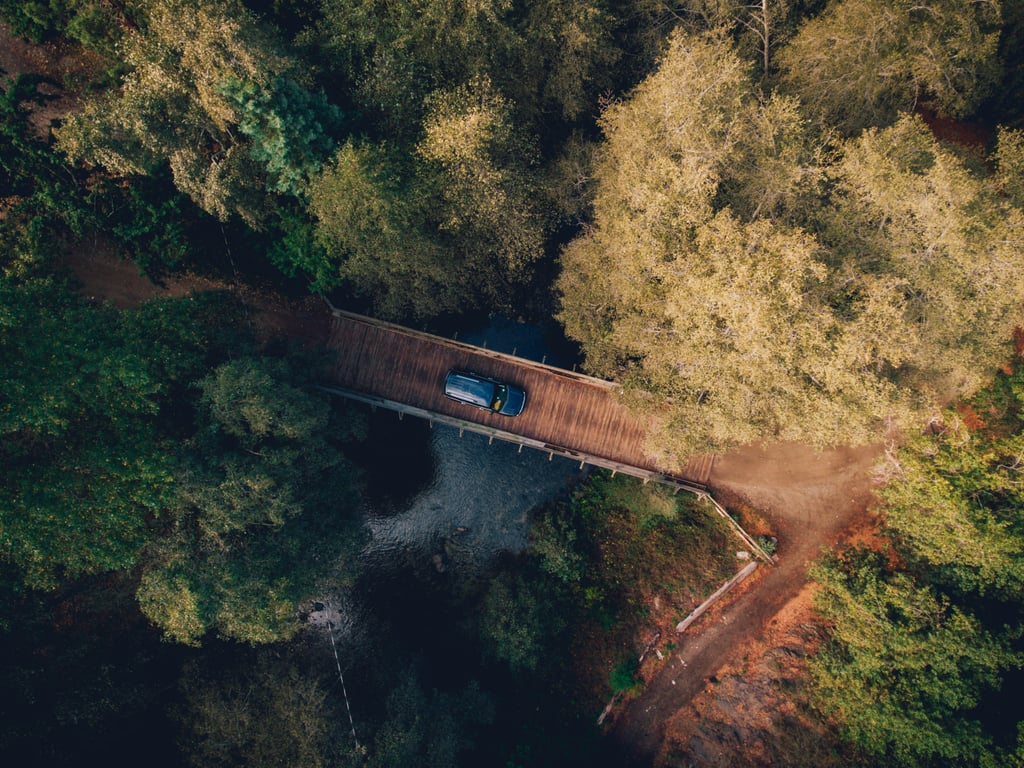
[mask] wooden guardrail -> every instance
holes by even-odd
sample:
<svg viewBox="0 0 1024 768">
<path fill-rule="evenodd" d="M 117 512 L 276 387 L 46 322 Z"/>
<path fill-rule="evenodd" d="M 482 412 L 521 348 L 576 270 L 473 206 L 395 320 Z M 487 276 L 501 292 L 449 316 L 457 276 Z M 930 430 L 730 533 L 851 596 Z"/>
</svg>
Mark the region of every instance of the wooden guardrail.
<svg viewBox="0 0 1024 768">
<path fill-rule="evenodd" d="M 589 383 L 613 391 L 622 391 L 619 384 L 574 370 L 569 370 L 540 361 L 467 343 L 459 340 L 377 319 L 333 307 L 329 305 L 333 314 L 337 317 L 369 325 L 414 338 L 421 338 L 434 342 L 439 342 L 451 347 L 461 349 L 474 354 L 498 360 L 512 361 L 518 366 L 543 371 L 548 374 Z"/>
</svg>

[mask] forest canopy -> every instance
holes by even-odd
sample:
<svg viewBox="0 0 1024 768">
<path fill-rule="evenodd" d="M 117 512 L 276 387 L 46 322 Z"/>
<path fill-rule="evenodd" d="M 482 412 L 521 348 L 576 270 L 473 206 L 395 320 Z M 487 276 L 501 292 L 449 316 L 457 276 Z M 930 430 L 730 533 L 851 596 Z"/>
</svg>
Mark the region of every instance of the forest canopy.
<svg viewBox="0 0 1024 768">
<path fill-rule="evenodd" d="M 1005 358 L 1010 331 L 1022 321 L 1024 219 L 1018 205 L 1004 193 L 1004 178 L 1016 178 L 1022 170 L 1006 151 L 992 160 L 997 172 L 979 165 L 970 153 L 938 140 L 919 116 L 903 115 L 894 124 L 837 142 L 814 131 L 790 96 L 763 96 L 729 40 L 676 32 L 657 70 L 601 116 L 605 143 L 598 148 L 594 174 L 594 223 L 564 250 L 558 286 L 566 332 L 581 342 L 590 371 L 625 383 L 637 408 L 656 415 L 662 425 L 648 447 L 653 453 L 677 457 L 768 437 L 828 444 L 866 441 L 881 434 L 884 423 L 919 424 L 935 404 L 977 391 Z"/>
<path fill-rule="evenodd" d="M 659 1 L 643 0 L 0 0 L 7 29 L 41 46 L 44 73 L 3 75 L 0 112 L 0 624 L 53 628 L 56 618 L 27 620 L 18 609 L 77 589 L 102 596 L 177 648 L 260 646 L 231 667 L 184 665 L 177 722 L 195 764 L 231 764 L 246 749 L 254 764 L 454 765 L 487 755 L 491 764 L 556 765 L 599 752 L 587 738 L 552 737 L 545 715 L 578 707 L 571 638 L 584 629 L 607 639 L 644 611 L 634 587 L 655 591 L 683 546 L 718 580 L 723 534 L 694 509 L 600 476 L 539 516 L 527 553 L 460 597 L 459 649 L 512 690 L 551 682 L 559 698 L 518 718 L 511 741 L 479 739 L 515 709 L 463 670 L 447 689 L 394 637 L 362 682 L 383 692 L 367 708 L 364 750 L 339 749 L 341 710 L 322 680 L 276 657 L 325 583 L 345 588 L 361 576 L 364 418 L 318 391 L 319 358 L 251 335 L 241 306 L 221 292 L 157 301 L 122 310 L 85 295 L 67 274 L 66 256 L 116 252 L 156 282 L 185 269 L 214 279 L 268 283 L 388 320 L 448 331 L 493 315 L 560 324 L 586 372 L 621 384 L 627 405 L 654 424 L 647 449 L 665 468 L 747 442 L 867 443 L 902 435 L 880 508 L 886 525 L 880 547 L 843 550 L 816 571 L 833 636 L 815 666 L 816 705 L 869 760 L 891 764 L 1014 764 L 1022 760 L 1016 713 L 993 719 L 1021 674 L 1020 375 L 1012 334 L 1024 321 L 1024 3 L 956 0 Z M 629 658 L 603 686 L 626 690 L 635 682 Z M 119 717 L 143 695 L 103 696 Z M 0 746 L 25 737 L 4 725 Z M 270 721 L 266 731 L 235 726 Z"/>
<path fill-rule="evenodd" d="M 1024 751 L 1015 684 L 1024 661 L 1021 642 L 1024 589 L 1021 475 L 1024 446 L 1021 415 L 1024 411 L 1024 368 L 1019 361 L 962 410 L 972 422 L 969 426 L 959 412 L 950 411 L 931 430 L 889 454 L 879 508 L 883 530 L 872 546 L 849 547 L 816 566 L 814 577 L 822 586 L 816 602 L 832 629 L 830 642 L 813 663 L 815 699 L 822 711 L 838 720 L 843 734 L 873 760 L 903 766 L 956 763 L 962 765 L 1017 765 Z"/>
<path fill-rule="evenodd" d="M 197 235 L 238 227 L 254 268 L 272 265 L 310 288 L 384 317 L 421 323 L 477 312 L 554 313 L 580 348 L 587 371 L 622 383 L 632 408 L 655 417 L 648 451 L 668 466 L 691 455 L 762 439 L 806 440 L 820 445 L 877 440 L 887 429 L 923 424 L 941 404 L 979 391 L 1004 360 L 1011 331 L 1022 319 L 1024 218 L 1021 209 L 1022 133 L 999 126 L 985 148 L 945 141 L 915 108 L 919 103 L 957 118 L 976 114 L 1013 60 L 1008 51 L 1020 21 L 1012 12 L 1005 23 L 998 3 L 889 4 L 883 14 L 870 0 L 835 0 L 814 15 L 779 6 L 695 3 L 677 17 L 642 3 L 483 2 L 452 15 L 448 4 L 425 2 L 418 10 L 368 0 L 283 5 L 273 11 L 232 0 L 176 0 L 168 5 L 137 1 L 115 8 L 82 3 L 5 10 L 16 29 L 37 39 L 59 34 L 80 41 L 106 64 L 105 79 L 55 128 L 57 154 L 27 131 L 29 106 L 41 97 L 28 80 L 4 92 L 12 207 L 6 222 L 22 271 L 40 263 L 46 225 L 73 239 L 100 229 L 154 275 L 205 255 Z M 162 381 L 129 355 L 132 388 L 102 390 L 145 414 Z M 843 63 L 862 54 L 846 31 L 875 23 L 872 65 Z M 35 400 L 25 391 L 25 408 L 41 408 L 36 421 L 60 420 L 60 400 Z M 117 31 L 102 39 L 86 33 L 103 16 Z M 22 302 L 33 284 L 27 281 L 10 295 Z M 53 569 L 40 565 L 40 583 L 53 583 Z M 28 214 L 30 198 L 46 215 Z"/>
</svg>

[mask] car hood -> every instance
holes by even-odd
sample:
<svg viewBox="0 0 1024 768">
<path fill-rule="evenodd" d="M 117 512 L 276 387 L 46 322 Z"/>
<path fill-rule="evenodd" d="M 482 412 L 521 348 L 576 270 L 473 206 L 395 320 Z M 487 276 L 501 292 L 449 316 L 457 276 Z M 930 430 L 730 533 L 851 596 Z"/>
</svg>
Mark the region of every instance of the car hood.
<svg viewBox="0 0 1024 768">
<path fill-rule="evenodd" d="M 525 405 L 526 397 L 525 392 L 514 386 L 508 386 L 508 398 L 500 412 L 505 415 L 512 416 L 519 415 L 522 411 Z"/>
</svg>

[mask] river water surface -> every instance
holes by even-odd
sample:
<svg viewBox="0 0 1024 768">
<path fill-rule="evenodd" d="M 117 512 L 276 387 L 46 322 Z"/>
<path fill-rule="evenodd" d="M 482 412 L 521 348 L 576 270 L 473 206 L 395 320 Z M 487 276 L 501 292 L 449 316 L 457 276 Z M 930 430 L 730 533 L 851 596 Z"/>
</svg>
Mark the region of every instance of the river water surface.
<svg viewBox="0 0 1024 768">
<path fill-rule="evenodd" d="M 390 441 L 392 445 L 374 446 L 374 452 L 386 465 L 374 469 L 366 512 L 371 538 L 365 554 L 374 568 L 419 557 L 429 559 L 436 569 L 470 571 L 486 565 L 500 552 L 522 552 L 527 542 L 529 511 L 560 493 L 581 474 L 578 463 L 510 443 L 465 431 L 460 438 L 459 429 L 436 423 L 432 427 L 408 416 L 399 427 L 382 423 L 388 420 L 398 421 L 396 414 L 378 414 L 372 439 Z M 499 319 L 482 329 L 460 336 L 461 341 L 557 365 L 565 363 L 549 350 L 541 327 Z"/>
<path fill-rule="evenodd" d="M 363 554 L 374 585 L 372 594 L 357 593 L 325 599 L 326 612 L 316 612 L 310 619 L 317 624 L 328 618 L 341 635 L 358 623 L 351 614 L 375 610 L 369 603 L 394 599 L 394 591 L 426 586 L 409 584 L 410 578 L 429 583 L 434 590 L 483 574 L 500 555 L 521 553 L 527 544 L 531 510 L 567 491 L 584 473 L 577 462 L 507 442 L 466 431 L 460 436 L 459 429 L 407 416 L 399 420 L 397 413 L 379 409 L 370 414 L 370 439 L 360 447 L 360 462 L 367 468 L 368 486 L 363 510 L 370 537 Z M 461 341 L 555 365 L 567 365 L 546 340 L 543 328 L 499 318 L 481 330 L 458 335 Z"/>
</svg>

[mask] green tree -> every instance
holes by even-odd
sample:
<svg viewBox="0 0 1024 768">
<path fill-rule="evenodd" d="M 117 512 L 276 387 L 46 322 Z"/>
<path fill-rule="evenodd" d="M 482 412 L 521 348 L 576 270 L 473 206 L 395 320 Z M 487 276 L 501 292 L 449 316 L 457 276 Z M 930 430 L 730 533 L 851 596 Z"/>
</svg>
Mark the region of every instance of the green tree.
<svg viewBox="0 0 1024 768">
<path fill-rule="evenodd" d="M 31 108 L 43 108 L 48 98 L 39 89 L 45 81 L 37 76 L 21 75 L 0 97 L 0 166 L 5 172 L 0 183 L 0 192 L 8 201 L 0 231 L 3 242 L 3 269 L 20 274 L 48 272 L 50 260 L 65 242 L 106 235 L 146 274 L 154 277 L 186 260 L 195 250 L 189 241 L 190 228 L 198 213 L 170 183 L 167 166 L 160 166 L 151 178 L 137 177 L 130 183 L 95 174 L 87 176 L 68 165 L 66 158 L 45 141 L 31 121 Z"/>
<path fill-rule="evenodd" d="M 5 468 L 2 484 L 7 502 L 0 514 L 3 559 L 17 568 L 24 585 L 48 590 L 64 580 L 109 570 L 124 570 L 136 564 L 143 545 L 149 540 L 152 521 L 161 517 L 172 496 L 175 462 L 159 424 L 161 408 L 173 388 L 201 368 L 208 342 L 205 328 L 214 315 L 199 302 L 188 300 L 151 306 L 125 314 L 88 304 L 54 280 L 1 278 L 0 283 L 0 452 Z M 155 344 L 149 335 L 160 325 L 164 333 Z"/>
<path fill-rule="evenodd" d="M 195 645 L 211 629 L 224 637 L 256 644 L 291 638 L 299 628 L 297 614 L 301 603 L 313 597 L 319 581 L 329 573 L 341 582 L 354 575 L 360 528 L 353 514 L 358 491 L 355 470 L 328 440 L 332 426 L 328 403 L 303 391 L 283 359 L 243 358 L 222 365 L 200 382 L 200 421 L 192 452 L 175 489 L 170 526 L 151 546 L 138 592 L 143 611 L 174 640 Z"/>
<path fill-rule="evenodd" d="M 441 0 L 424 0 L 415 4 L 398 4 L 375 0 L 323 0 L 321 9 L 322 21 L 313 39 L 333 61 L 332 69 L 344 74 L 346 80 L 356 86 L 356 98 L 362 107 L 376 114 L 387 135 L 409 137 L 422 118 L 422 101 L 433 90 L 466 80 L 488 71 L 488 60 L 499 57 L 515 43 L 506 19 L 512 0 L 462 0 L 452 3 Z"/>
<path fill-rule="evenodd" d="M 387 146 L 348 141 L 312 186 L 310 208 L 317 220 L 317 236 L 327 260 L 310 268 L 317 289 L 343 283 L 373 300 L 377 313 L 392 318 L 423 318 L 481 307 L 509 307 L 515 286 L 526 278 L 528 268 L 542 255 L 545 225 L 535 202 L 536 183 L 527 163 L 533 148 L 513 127 L 508 105 L 484 79 L 453 90 L 434 93 L 428 100 L 423 136 L 411 158 Z"/>
<path fill-rule="evenodd" d="M 552 514 L 541 517 L 531 526 L 529 548 L 530 554 L 538 559 L 541 569 L 566 584 L 575 584 L 581 582 L 586 570 L 586 560 L 577 548 L 578 535 L 572 521 Z"/>
<path fill-rule="evenodd" d="M 456 768 L 461 754 L 473 746 L 480 726 L 490 724 L 494 717 L 494 705 L 475 681 L 468 684 L 464 689 L 452 692 L 426 691 L 416 674 L 409 674 L 404 681 L 389 694 L 386 704 L 386 718 L 374 735 L 367 762 L 368 768 L 411 768 L 415 766 L 428 766 L 432 768 Z"/>
<path fill-rule="evenodd" d="M 887 465 L 888 482 L 878 493 L 884 505 L 886 529 L 898 542 L 909 567 L 926 571 L 957 594 L 1018 605 L 1024 595 L 1024 524 L 1020 513 L 1024 506 L 1024 495 L 1020 483 L 1024 439 L 1018 422 L 1013 434 L 995 438 L 972 432 L 954 415 L 930 434 L 917 437 L 892 457 Z M 1008 378 L 1016 408 L 1024 407 L 1023 377 L 1019 365 L 1013 376 Z"/>
<path fill-rule="evenodd" d="M 597 95 L 612 84 L 612 66 L 622 54 L 613 36 L 619 23 L 604 0 L 566 3 L 559 0 L 525 3 L 520 0 L 424 0 L 415 4 L 388 3 L 381 0 L 323 0 L 321 23 L 316 31 L 305 36 L 329 57 L 331 69 L 355 85 L 356 102 L 367 112 L 382 136 L 412 142 L 424 114 L 424 99 L 435 90 L 447 90 L 483 77 L 493 82 L 498 92 L 511 100 L 524 121 L 540 120 L 549 112 L 570 120 L 589 113 L 597 103 Z"/>
<path fill-rule="evenodd" d="M 428 98 L 423 138 L 417 146 L 417 154 L 426 162 L 421 172 L 432 195 L 433 215 L 442 231 L 451 235 L 450 249 L 464 260 L 459 278 L 474 281 L 484 300 L 502 301 L 505 286 L 515 281 L 529 265 L 542 256 L 544 223 L 533 202 L 536 190 L 530 169 L 535 153 L 533 146 L 514 126 L 508 102 L 495 91 L 489 80 L 482 78 L 452 90 L 435 92 Z"/>
<path fill-rule="evenodd" d="M 326 686 L 277 653 L 263 652 L 254 659 L 244 659 L 250 666 L 225 670 L 194 662 L 185 666 L 180 683 L 185 702 L 173 712 L 179 725 L 183 750 L 190 764 L 199 767 L 236 766 L 241 763 L 256 768 L 287 765 L 314 768 L 337 765 L 345 756 L 340 744 L 346 735 L 339 725 L 343 717 Z"/>
<path fill-rule="evenodd" d="M 961 118 L 971 115 L 997 82 L 999 74 L 997 53 L 1001 20 L 999 1 L 931 0 L 923 3 L 906 0 L 833 0 L 822 14 L 807 21 L 792 41 L 778 54 L 785 89 L 799 97 L 813 115 L 852 134 L 867 126 L 891 123 L 899 110 L 909 110 L 922 101 L 943 114 Z"/>
<path fill-rule="evenodd" d="M 513 102 L 529 108 L 530 115 L 551 111 L 569 121 L 594 114 L 600 94 L 611 89 L 615 80 L 615 66 L 623 56 L 623 51 L 614 36 L 620 24 L 610 3 L 591 0 L 587 2 L 563 2 L 559 0 L 541 0 L 526 3 L 521 21 L 517 26 L 522 42 L 518 49 L 518 66 L 512 71 L 491 71 L 491 77 Z"/>
<path fill-rule="evenodd" d="M 0 167 L 3 171 L 0 181 L 0 188 L 5 196 L 26 194 L 39 184 L 40 179 L 51 180 L 55 176 L 58 164 L 43 142 L 33 135 L 29 124 L 30 104 L 44 102 L 45 98 L 38 92 L 38 86 L 44 81 L 39 76 L 19 75 L 0 94 Z"/>
<path fill-rule="evenodd" d="M 427 233 L 427 220 L 409 173 L 396 156 L 384 148 L 350 141 L 341 148 L 312 187 L 310 209 L 316 218 L 316 238 L 321 248 L 306 252 L 314 260 L 303 270 L 312 276 L 312 289 L 323 290 L 347 281 L 357 293 L 371 297 L 379 315 L 392 318 L 427 316 L 457 309 L 465 284 L 446 261 L 444 254 Z"/>
<path fill-rule="evenodd" d="M 996 158 L 998 167 L 998 181 L 1001 191 L 1011 199 L 1017 207 L 1024 208 L 1024 175 L 1021 171 L 1024 166 L 1024 132 L 1019 130 L 1001 129 L 998 135 Z"/>
<path fill-rule="evenodd" d="M 260 227 L 274 206 L 269 190 L 296 191 L 324 155 L 338 114 L 319 97 L 301 91 L 298 66 L 284 55 L 274 36 L 235 0 L 177 0 L 147 6 L 144 23 L 126 40 L 123 57 L 129 69 L 121 88 L 86 101 L 82 111 L 69 115 L 57 133 L 59 147 L 73 160 L 97 164 L 120 176 L 150 174 L 163 163 L 169 163 L 176 185 L 206 211 L 223 220 L 236 213 L 253 227 Z"/>
<path fill-rule="evenodd" d="M 250 152 L 254 159 L 266 167 L 269 190 L 299 197 L 305 194 L 310 180 L 335 148 L 335 137 L 340 133 L 343 117 L 341 110 L 328 102 L 322 92 L 314 94 L 302 88 L 292 80 L 280 78 L 267 90 L 260 90 L 254 83 L 228 79 L 221 85 L 222 90 L 236 102 L 240 113 L 238 129 L 251 140 Z"/>
<path fill-rule="evenodd" d="M 4 199 L 4 214 L 0 221 L 0 269 L 6 273 L 23 275 L 47 273 L 47 264 L 64 238 L 81 236 L 96 220 L 79 176 L 48 145 L 30 119 L 33 108 L 40 108 L 49 98 L 39 88 L 46 80 L 35 75 L 19 75 L 0 95 L 0 194 Z"/>
<path fill-rule="evenodd" d="M 550 632 L 550 607 L 521 576 L 505 571 L 492 580 L 483 601 L 480 617 L 480 631 L 486 654 L 505 663 L 515 673 L 536 671 L 539 661 L 544 655 L 545 638 Z"/>
<path fill-rule="evenodd" d="M 1000 157 L 1000 176 L 977 171 L 973 163 L 940 144 L 920 119 L 906 116 L 886 130 L 870 130 L 845 145 L 841 159 L 828 169 L 832 205 L 813 212 L 836 276 L 833 282 L 845 287 L 874 285 L 890 294 L 882 317 L 861 316 L 868 327 L 858 330 L 855 343 L 890 350 L 872 364 L 895 366 L 901 385 L 933 393 L 943 404 L 977 391 L 990 380 L 1006 355 L 1006 343 L 1014 326 L 1022 322 L 1020 296 L 1024 294 L 1024 264 L 1018 244 L 1024 234 L 1023 213 L 1006 199 L 1000 179 L 1019 171 L 1021 157 L 1013 158 L 1005 151 Z M 897 316 L 893 324 L 884 315 Z"/>
<path fill-rule="evenodd" d="M 876 761 L 908 766 L 949 764 L 990 766 L 1019 764 L 1023 715 L 1011 683 L 1024 663 L 1022 596 L 1024 592 L 1024 494 L 1021 489 L 1024 414 L 1024 369 L 1018 360 L 994 385 L 957 410 L 970 414 L 975 428 L 968 429 L 956 410 L 888 455 L 880 468 L 884 484 L 878 491 L 883 543 L 875 552 L 852 548 L 817 565 L 813 574 L 822 586 L 816 601 L 831 629 L 830 642 L 813 662 L 816 702 L 826 714 L 837 719 L 843 734 Z"/>
<path fill-rule="evenodd" d="M 1 0 L 0 5 L 0 14 L 11 26 L 13 32 L 36 43 L 61 34 L 79 42 L 88 49 L 109 57 L 114 56 L 126 20 L 124 3 L 105 3 L 92 0 L 31 0 L 24 2 L 17 0 Z"/>
<path fill-rule="evenodd" d="M 998 690 L 1003 674 L 1021 665 L 1021 656 L 1011 650 L 1007 636 L 988 632 L 975 617 L 904 573 L 888 573 L 875 554 L 851 552 L 838 560 L 828 561 L 813 572 L 822 589 L 815 601 L 832 625 L 831 644 L 814 660 L 815 696 L 825 712 L 840 719 L 840 732 L 874 759 L 894 765 L 913 766 L 937 764 L 998 765 L 995 748 L 976 712 L 984 696 Z"/>
</svg>

